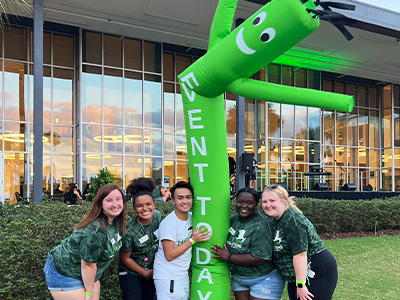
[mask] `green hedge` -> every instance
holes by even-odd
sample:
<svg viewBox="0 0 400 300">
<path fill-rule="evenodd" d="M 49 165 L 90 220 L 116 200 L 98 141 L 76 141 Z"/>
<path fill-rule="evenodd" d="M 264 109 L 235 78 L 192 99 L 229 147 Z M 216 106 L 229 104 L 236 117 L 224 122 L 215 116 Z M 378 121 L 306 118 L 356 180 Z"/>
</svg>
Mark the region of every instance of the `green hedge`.
<svg viewBox="0 0 400 300">
<path fill-rule="evenodd" d="M 41 205 L 33 204 L 26 206 L 8 205 L 0 207 L 0 267 L 1 271 L 0 282 L 0 299 L 28 299 L 35 300 L 50 299 L 43 272 L 44 264 L 46 260 L 48 251 L 58 244 L 72 232 L 72 228 L 83 218 L 90 209 L 92 203 L 87 203 L 81 206 L 68 206 L 60 202 L 45 202 Z M 400 229 L 400 199 L 395 199 L 364 201 L 344 201 L 311 199 L 301 198 L 296 201 L 298 205 L 312 222 L 320 233 L 325 232 L 373 231 L 377 220 L 377 230 L 388 229 Z M 120 292 L 118 280 L 117 260 L 110 267 L 101 278 L 102 289 L 101 299 L 113 300 L 122 299 Z M 172 202 L 165 203 L 157 202 L 157 207 L 164 216 L 173 210 Z M 128 216 L 133 216 L 132 206 L 128 204 Z M 233 200 L 231 208 L 231 214 L 235 212 Z"/>
</svg>

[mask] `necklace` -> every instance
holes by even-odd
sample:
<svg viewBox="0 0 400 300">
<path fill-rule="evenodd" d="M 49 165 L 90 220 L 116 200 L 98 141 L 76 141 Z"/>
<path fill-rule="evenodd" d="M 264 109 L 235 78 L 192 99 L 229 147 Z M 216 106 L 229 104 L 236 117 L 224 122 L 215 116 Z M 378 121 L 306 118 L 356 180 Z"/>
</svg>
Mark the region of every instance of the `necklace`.
<svg viewBox="0 0 400 300">
<path fill-rule="evenodd" d="M 152 222 L 149 224 L 144 226 L 148 227 L 148 231 L 145 230 L 145 228 L 142 223 L 138 220 L 139 225 L 140 224 L 143 231 L 144 235 L 141 239 L 147 239 L 142 241 L 144 242 L 144 241 L 148 242 L 146 244 L 145 250 L 143 250 L 143 253 L 146 253 L 146 257 L 144 259 L 144 268 L 147 272 L 148 268 L 149 254 L 149 252 L 153 245 L 153 237 L 152 226 Z"/>
</svg>

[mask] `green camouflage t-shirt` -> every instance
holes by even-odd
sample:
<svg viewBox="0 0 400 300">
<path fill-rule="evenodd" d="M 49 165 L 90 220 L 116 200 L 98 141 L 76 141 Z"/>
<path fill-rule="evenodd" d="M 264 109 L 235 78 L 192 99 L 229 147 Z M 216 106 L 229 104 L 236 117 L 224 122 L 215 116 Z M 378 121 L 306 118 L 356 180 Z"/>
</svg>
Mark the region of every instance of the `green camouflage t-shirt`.
<svg viewBox="0 0 400 300">
<path fill-rule="evenodd" d="M 323 242 L 317 234 L 315 229 L 311 222 L 302 214 L 290 207 L 282 216 L 279 220 L 274 220 L 274 229 L 275 233 L 274 240 L 274 262 L 278 269 L 288 282 L 295 282 L 296 279 L 293 264 L 293 256 L 302 252 L 307 251 L 308 260 L 315 254 L 325 249 Z"/>
<path fill-rule="evenodd" d="M 82 229 L 77 229 L 67 238 L 61 242 L 62 243 L 50 251 L 56 270 L 62 275 L 77 279 L 82 281 L 81 272 L 81 259 L 90 263 L 96 263 L 97 269 L 95 280 L 96 281 L 100 278 L 105 269 L 109 266 L 121 247 L 122 243 L 122 233 L 118 219 L 114 219 L 113 224 L 108 224 L 107 220 L 103 221 L 106 226 L 106 230 L 103 230 L 97 220 Z"/>
<path fill-rule="evenodd" d="M 232 276 L 247 279 L 258 278 L 271 272 L 275 267 L 272 262 L 272 242 L 273 236 L 272 227 L 272 223 L 269 219 L 262 215 L 257 211 L 254 217 L 248 221 L 241 223 L 238 213 L 230 218 L 230 226 L 227 243 L 227 246 L 231 254 L 250 254 L 254 257 L 266 260 L 266 262 L 259 266 L 243 266 L 232 264 Z"/>
<path fill-rule="evenodd" d="M 126 252 L 132 251 L 130 257 L 140 266 L 143 268 L 152 269 L 154 261 L 155 255 L 158 249 L 158 236 L 159 238 L 158 230 L 161 220 L 161 213 L 157 210 L 155 210 L 152 223 L 148 225 L 142 225 L 137 222 L 137 217 L 130 220 L 127 225 L 127 234 L 123 237 L 123 241 L 121 251 Z M 120 262 L 119 266 L 121 271 L 126 271 L 134 275 L 140 276 L 139 274 L 131 270 Z M 147 263 L 145 260 L 146 256 L 148 258 Z"/>
</svg>

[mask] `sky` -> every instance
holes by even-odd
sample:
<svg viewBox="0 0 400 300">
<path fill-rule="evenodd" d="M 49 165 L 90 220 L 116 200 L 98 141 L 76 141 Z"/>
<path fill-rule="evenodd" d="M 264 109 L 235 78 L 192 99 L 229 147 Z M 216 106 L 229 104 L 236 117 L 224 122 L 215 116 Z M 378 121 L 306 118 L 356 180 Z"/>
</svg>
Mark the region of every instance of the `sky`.
<svg viewBox="0 0 400 300">
<path fill-rule="evenodd" d="M 399 12 L 400 12 L 400 1 L 398 0 L 355 0 L 358 2 L 363 2 L 382 7 Z"/>
</svg>

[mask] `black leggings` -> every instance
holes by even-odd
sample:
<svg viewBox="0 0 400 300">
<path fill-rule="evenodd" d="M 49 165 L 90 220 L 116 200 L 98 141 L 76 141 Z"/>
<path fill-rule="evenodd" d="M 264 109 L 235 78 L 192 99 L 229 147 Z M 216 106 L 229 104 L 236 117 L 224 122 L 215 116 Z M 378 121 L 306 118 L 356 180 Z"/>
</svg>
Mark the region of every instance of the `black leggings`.
<svg viewBox="0 0 400 300">
<path fill-rule="evenodd" d="M 336 260 L 328 250 L 323 250 L 321 253 L 316 254 L 311 257 L 311 270 L 315 272 L 314 278 L 309 278 L 310 285 L 307 282 L 307 288 L 314 296 L 313 300 L 331 300 L 338 280 L 338 274 Z M 297 290 L 295 282 L 289 283 L 288 281 L 288 292 L 290 300 L 297 300 Z"/>
<path fill-rule="evenodd" d="M 153 279 L 147 279 L 127 273 L 126 275 L 119 275 L 120 286 L 123 296 L 124 300 L 154 300 L 155 296 L 155 288 Z"/>
</svg>

